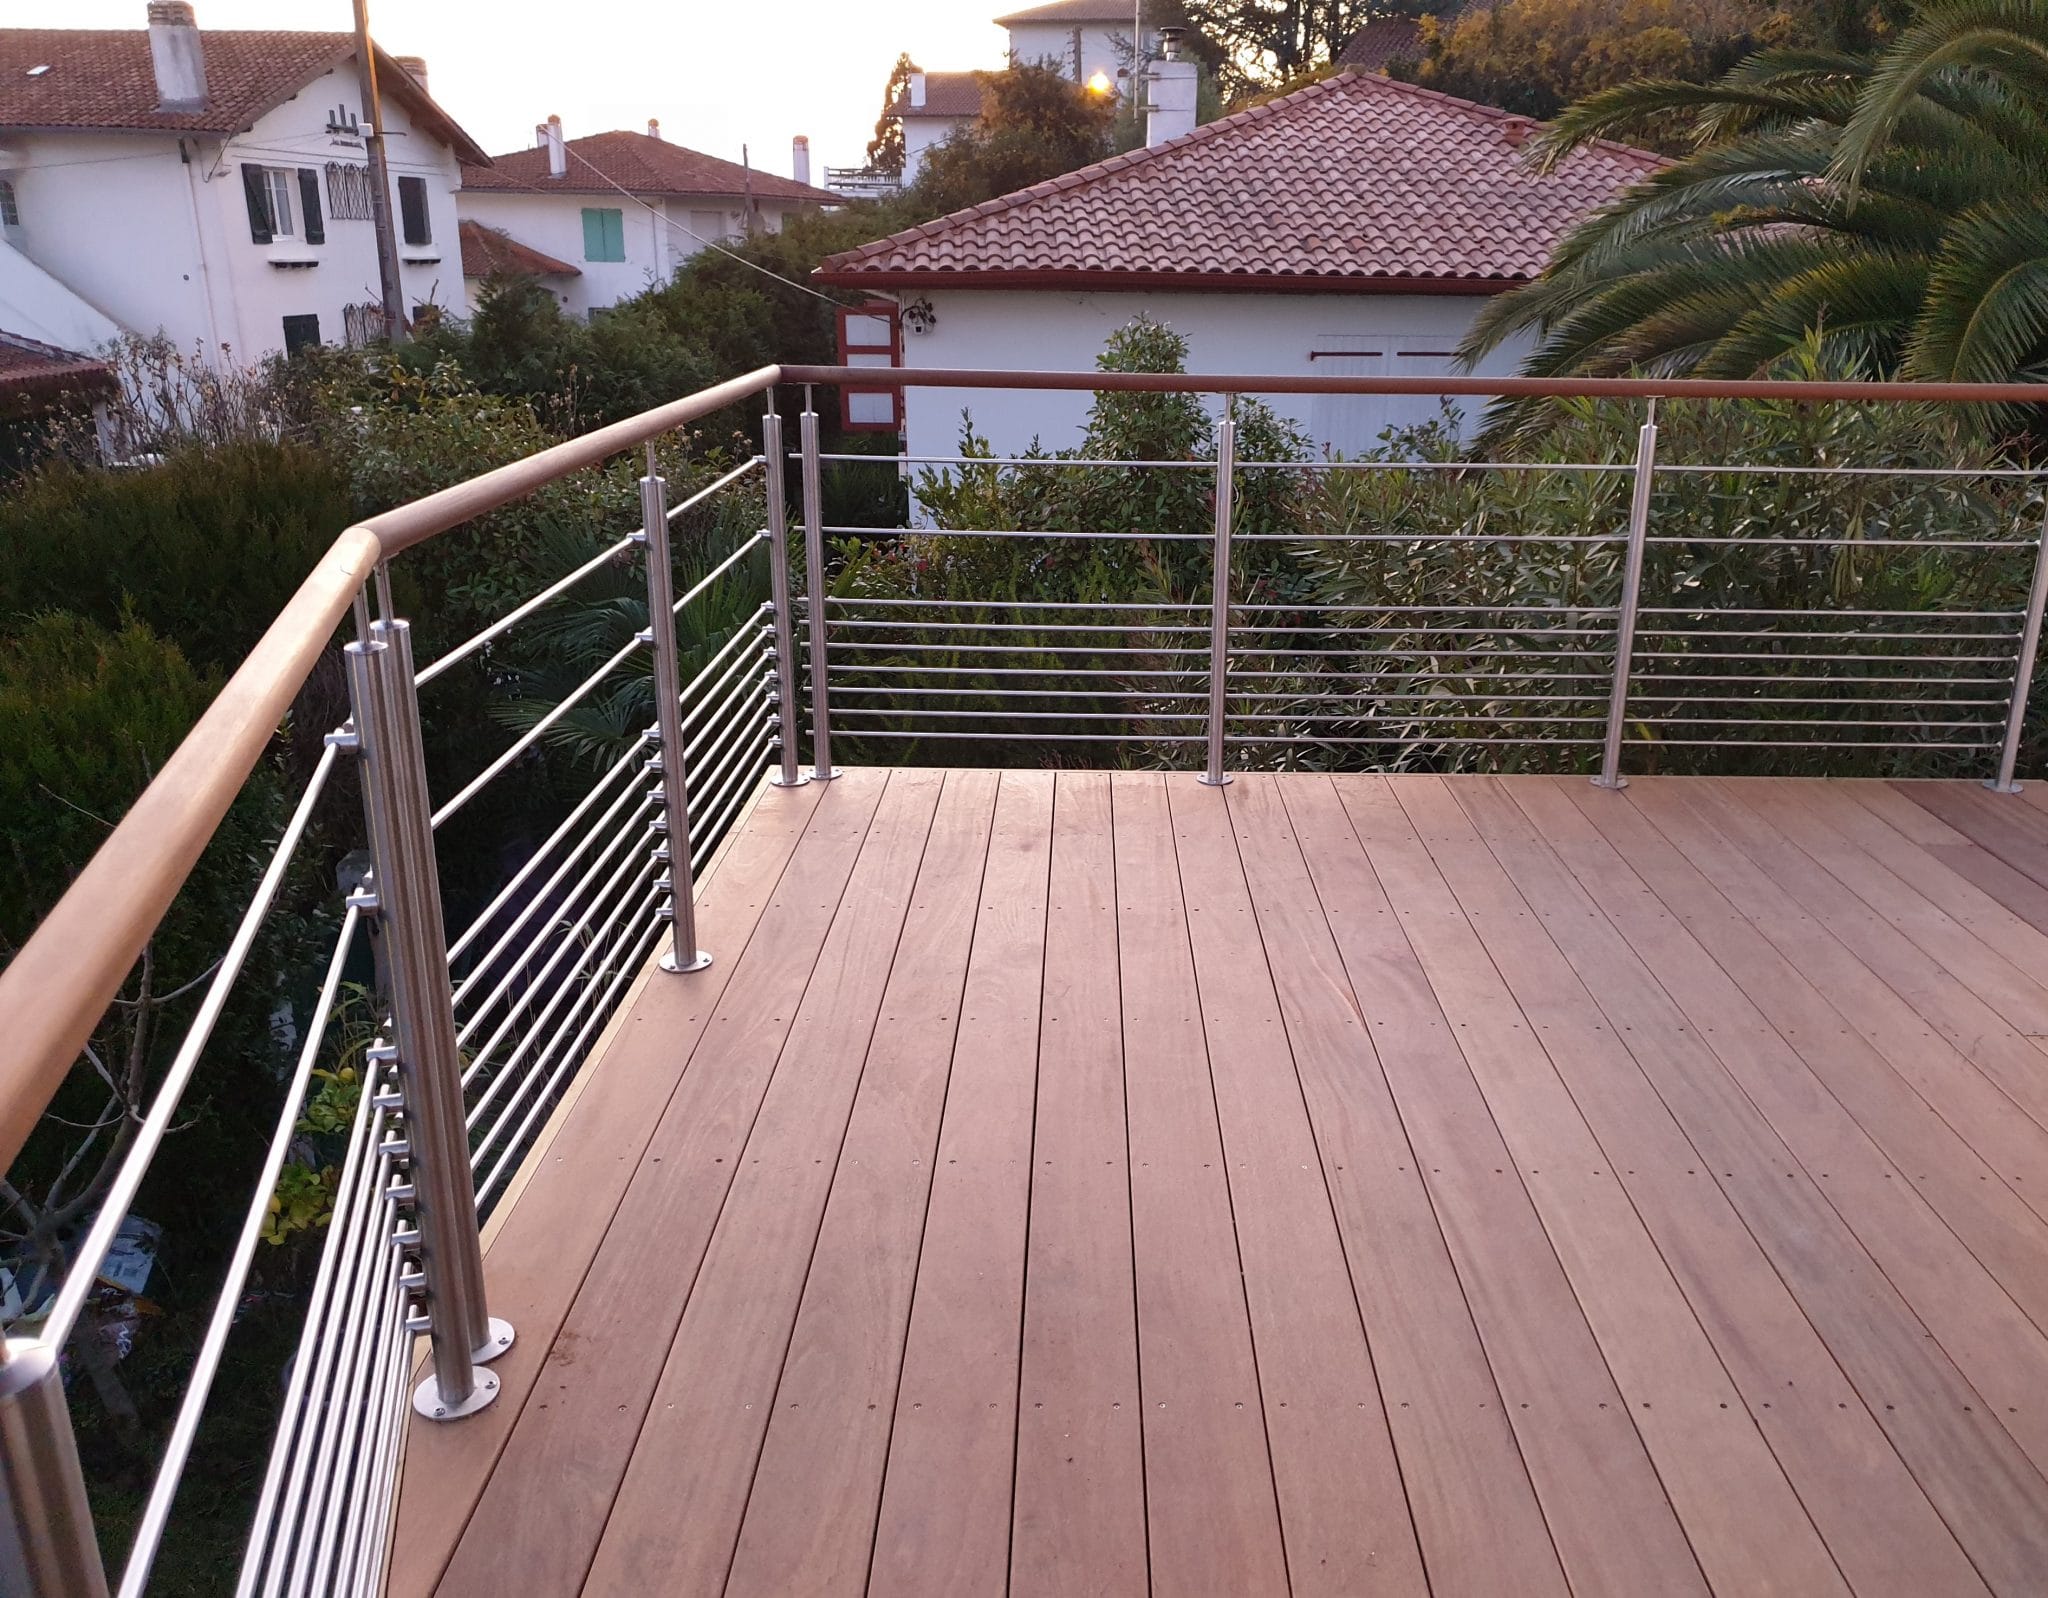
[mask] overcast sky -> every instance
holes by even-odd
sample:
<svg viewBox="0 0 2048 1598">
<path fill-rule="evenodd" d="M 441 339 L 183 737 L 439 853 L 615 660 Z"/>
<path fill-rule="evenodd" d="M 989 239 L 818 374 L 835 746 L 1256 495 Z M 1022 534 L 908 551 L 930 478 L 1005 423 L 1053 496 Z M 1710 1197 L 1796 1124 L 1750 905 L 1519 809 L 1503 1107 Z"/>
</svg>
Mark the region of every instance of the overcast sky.
<svg viewBox="0 0 2048 1598">
<path fill-rule="evenodd" d="M 655 0 L 370 0 L 372 32 L 387 51 L 426 58 L 434 97 L 491 153 L 530 144 L 534 123 L 559 113 L 570 137 L 612 129 L 642 130 L 651 116 L 674 141 L 735 161 L 748 143 L 757 167 L 787 174 L 792 135 L 809 134 L 819 180 L 823 165 L 857 165 L 873 128 L 889 70 L 901 50 L 931 70 L 1001 66 L 1006 39 L 988 17 L 1017 7 L 990 0 Z M 348 30 L 353 26 L 350 0 L 193 0 L 201 28 Z M 0 19 L 82 27 L 141 27 L 146 0 L 0 0 Z"/>
</svg>

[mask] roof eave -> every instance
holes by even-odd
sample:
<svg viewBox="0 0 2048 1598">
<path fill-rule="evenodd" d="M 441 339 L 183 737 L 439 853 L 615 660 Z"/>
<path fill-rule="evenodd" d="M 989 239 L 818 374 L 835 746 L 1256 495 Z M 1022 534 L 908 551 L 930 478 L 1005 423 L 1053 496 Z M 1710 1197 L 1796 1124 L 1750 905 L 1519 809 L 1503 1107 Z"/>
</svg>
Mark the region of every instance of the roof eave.
<svg viewBox="0 0 2048 1598">
<path fill-rule="evenodd" d="M 1073 269 L 1030 269 L 959 272 L 908 270 L 833 270 L 829 262 L 812 273 L 815 282 L 838 288 L 883 290 L 934 289 L 977 291 L 1012 289 L 1054 289 L 1108 291 L 1173 290 L 1218 293 L 1403 295 L 1410 296 L 1484 296 L 1503 293 L 1530 280 L 1526 274 L 1511 276 L 1431 277 L 1408 275 L 1210 273 L 1186 271 L 1120 271 Z"/>
</svg>

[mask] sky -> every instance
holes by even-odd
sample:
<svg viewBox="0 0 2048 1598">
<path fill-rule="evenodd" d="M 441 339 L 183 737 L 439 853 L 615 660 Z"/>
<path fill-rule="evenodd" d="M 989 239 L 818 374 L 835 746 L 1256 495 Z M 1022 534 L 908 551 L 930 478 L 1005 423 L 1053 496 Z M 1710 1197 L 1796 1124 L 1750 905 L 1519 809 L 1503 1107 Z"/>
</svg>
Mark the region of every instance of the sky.
<svg viewBox="0 0 2048 1598">
<path fill-rule="evenodd" d="M 532 143 L 534 124 L 558 113 L 569 137 L 616 129 L 643 130 L 649 118 L 659 118 L 665 138 L 735 162 L 747 144 L 756 167 L 787 175 L 793 135 L 810 137 L 816 182 L 824 165 L 859 165 L 876 120 L 889 71 L 902 50 L 931 70 L 1002 66 L 1006 36 L 988 19 L 1017 5 L 973 0 L 666 0 L 370 0 L 371 32 L 388 52 L 426 58 L 432 95 L 488 152 L 500 153 Z M 353 26 L 350 0 L 193 0 L 200 27 L 347 31 Z M 35 21 L 77 27 L 142 27 L 146 0 L 66 0 L 47 12 L 37 0 L 0 0 L 0 22 Z"/>
</svg>

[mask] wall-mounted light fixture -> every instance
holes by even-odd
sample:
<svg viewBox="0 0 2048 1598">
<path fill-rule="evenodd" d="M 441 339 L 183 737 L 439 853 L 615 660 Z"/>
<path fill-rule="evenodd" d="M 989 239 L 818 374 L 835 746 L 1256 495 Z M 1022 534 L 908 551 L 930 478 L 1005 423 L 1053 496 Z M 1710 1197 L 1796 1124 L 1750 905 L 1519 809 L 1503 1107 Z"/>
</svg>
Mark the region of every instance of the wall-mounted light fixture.
<svg viewBox="0 0 2048 1598">
<path fill-rule="evenodd" d="M 935 310 L 928 298 L 921 297 L 904 306 L 901 311 L 901 324 L 907 331 L 917 334 L 928 334 L 936 326 L 937 318 Z"/>
</svg>

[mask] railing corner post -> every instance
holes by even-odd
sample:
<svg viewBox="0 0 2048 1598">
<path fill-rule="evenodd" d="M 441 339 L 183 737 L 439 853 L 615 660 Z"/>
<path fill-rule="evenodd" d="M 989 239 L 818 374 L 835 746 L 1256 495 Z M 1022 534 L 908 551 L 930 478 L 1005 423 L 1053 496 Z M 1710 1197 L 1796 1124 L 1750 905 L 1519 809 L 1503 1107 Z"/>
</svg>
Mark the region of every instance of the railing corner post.
<svg viewBox="0 0 2048 1598">
<path fill-rule="evenodd" d="M 829 671 L 827 619 L 825 613 L 825 588 L 818 417 L 807 389 L 806 406 L 800 417 L 800 445 L 802 456 L 802 498 L 805 523 L 808 626 L 811 660 L 813 777 L 823 782 L 840 775 L 832 763 L 828 683 Z"/>
<path fill-rule="evenodd" d="M 394 1159 L 404 1168 L 391 1199 L 414 1211 L 413 1226 L 395 1228 L 418 1253 L 432 1368 L 413 1395 L 413 1408 L 426 1419 L 449 1420 L 477 1412 L 496 1399 L 500 1383 L 483 1366 L 513 1345 L 513 1329 L 487 1314 L 478 1215 L 420 724 L 409 626 L 387 615 L 345 650 L 373 871 L 375 907 L 386 941 L 390 973 L 390 1042 L 396 1062 L 403 1128 Z"/>
<path fill-rule="evenodd" d="M 76 1447 L 57 1349 L 39 1340 L 8 1338 L 0 1361 L 0 1591 L 23 1598 L 106 1598 L 108 1588 Z"/>
<path fill-rule="evenodd" d="M 2048 499 L 2044 499 L 2043 522 L 2027 608 L 2023 621 L 1997 776 L 1984 784 L 1995 793 L 2016 794 L 2022 787 L 2016 779 L 2018 755 L 2043 627 L 2044 607 L 2048 607 Z"/>
<path fill-rule="evenodd" d="M 1600 772 L 1591 779 L 1594 786 L 1618 792 L 1628 785 L 1620 770 L 1620 757 L 1630 691 L 1633 649 L 1638 617 L 1658 435 L 1655 398 L 1651 398 L 1639 436 L 1627 537 L 1622 593 L 1618 610 L 1613 676 Z"/>
<path fill-rule="evenodd" d="M 1212 552 L 1212 604 L 1206 765 L 1199 782 L 1220 788 L 1232 780 L 1225 768 L 1227 724 L 1227 683 L 1229 662 L 1232 577 L 1232 544 L 1235 504 L 1236 426 L 1233 413 L 1227 408 L 1218 428 Z"/>
<path fill-rule="evenodd" d="M 658 755 L 651 764 L 660 784 L 658 826 L 665 839 L 656 849 L 657 863 L 666 865 L 664 914 L 673 928 L 671 945 L 658 964 L 671 975 L 700 971 L 712 965 L 712 957 L 697 946 L 687 780 L 681 712 L 681 681 L 675 625 L 673 580 L 665 481 L 659 474 L 649 445 L 646 474 L 640 481 L 649 623 L 647 637 L 652 649 Z"/>
<path fill-rule="evenodd" d="M 785 474 L 786 456 L 781 417 L 775 408 L 772 395 L 763 423 L 767 531 L 770 539 L 770 572 L 775 662 L 776 723 L 780 765 L 769 781 L 777 787 L 797 787 L 809 781 L 800 764 L 794 619 L 788 542 L 789 538 Z"/>
</svg>

